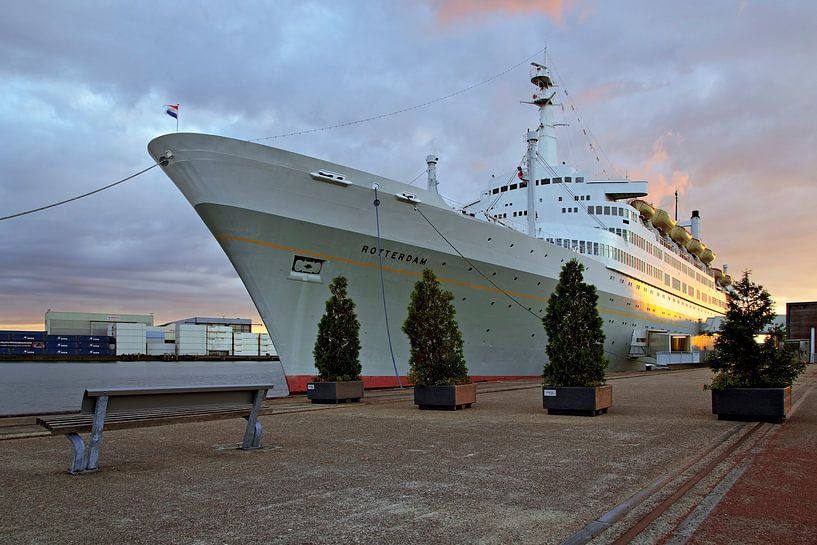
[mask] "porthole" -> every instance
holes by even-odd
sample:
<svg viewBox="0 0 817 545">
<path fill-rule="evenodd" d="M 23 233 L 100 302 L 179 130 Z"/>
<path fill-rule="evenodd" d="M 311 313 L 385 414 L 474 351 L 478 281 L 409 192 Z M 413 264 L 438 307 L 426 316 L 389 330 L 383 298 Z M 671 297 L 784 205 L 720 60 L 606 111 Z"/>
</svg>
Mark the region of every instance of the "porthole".
<svg viewBox="0 0 817 545">
<path fill-rule="evenodd" d="M 490 332 L 490 328 L 488 329 L 486 329 L 486 333 L 489 333 Z"/>
<path fill-rule="evenodd" d="M 495 303 L 494 301 L 491 301 L 490 304 L 491 305 L 493 306 Z"/>
<path fill-rule="evenodd" d="M 472 266 L 471 268 L 470 266 L 468 269 L 469 272 L 473 270 Z"/>
<path fill-rule="evenodd" d="M 534 251 L 532 248 L 530 251 L 531 254 L 535 252 Z"/>
<path fill-rule="evenodd" d="M 514 278 L 514 282 L 515 281 L 519 278 L 515 276 Z"/>
<path fill-rule="evenodd" d="M 510 247 L 514 247 L 514 243 L 512 243 L 511 242 Z"/>
<path fill-rule="evenodd" d="M 508 304 L 508 308 L 511 308 L 512 306 L 512 304 Z"/>
<path fill-rule="evenodd" d="M 489 242 L 492 241 L 492 237 L 488 237 L 488 239 L 487 239 Z"/>
<path fill-rule="evenodd" d="M 494 272 L 493 271 L 492 276 L 495 276 L 496 274 L 496 272 Z"/>
<path fill-rule="evenodd" d="M 466 301 L 466 297 L 464 297 L 463 296 L 462 301 Z"/>
<path fill-rule="evenodd" d="M 537 281 L 537 286 L 541 285 L 541 281 L 539 281 L 538 283 Z"/>
<path fill-rule="evenodd" d="M 446 264 L 446 262 L 442 262 L 442 266 L 445 266 Z"/>
<path fill-rule="evenodd" d="M 535 337 L 535 333 L 533 333 L 532 332 L 531 337 Z"/>
</svg>

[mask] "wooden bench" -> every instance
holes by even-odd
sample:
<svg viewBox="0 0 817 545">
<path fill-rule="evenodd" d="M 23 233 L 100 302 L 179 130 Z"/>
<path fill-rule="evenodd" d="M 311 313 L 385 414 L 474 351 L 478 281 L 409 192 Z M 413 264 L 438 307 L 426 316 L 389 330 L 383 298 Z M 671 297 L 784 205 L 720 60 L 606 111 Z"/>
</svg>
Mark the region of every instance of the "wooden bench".
<svg viewBox="0 0 817 545">
<path fill-rule="evenodd" d="M 55 434 L 63 434 L 72 444 L 74 451 L 69 473 L 74 474 L 93 472 L 97 470 L 103 429 L 124 429 L 243 417 L 248 421 L 240 449 L 258 449 L 261 445 L 262 426 L 257 419 L 271 385 L 233 385 L 227 386 L 167 387 L 155 388 L 101 388 L 85 390 L 79 413 L 41 417 L 36 422 Z M 79 434 L 90 432 L 87 446 Z"/>
</svg>

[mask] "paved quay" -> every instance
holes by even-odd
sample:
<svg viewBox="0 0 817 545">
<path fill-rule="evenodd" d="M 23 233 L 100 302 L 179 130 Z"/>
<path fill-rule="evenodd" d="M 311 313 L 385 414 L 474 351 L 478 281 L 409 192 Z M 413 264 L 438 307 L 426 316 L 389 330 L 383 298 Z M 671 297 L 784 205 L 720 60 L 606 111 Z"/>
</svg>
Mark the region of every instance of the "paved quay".
<svg viewBox="0 0 817 545">
<path fill-rule="evenodd" d="M 457 412 L 419 411 L 413 406 L 410 390 L 371 392 L 361 404 L 310 406 L 299 396 L 267 401 L 263 422 L 265 448 L 257 451 L 235 450 L 244 428 L 243 421 L 231 420 L 105 432 L 98 473 L 72 477 L 66 473 L 71 449 L 63 437 L 32 437 L 0 441 L 0 543 L 291 544 L 370 544 L 617 543 L 813 543 L 817 532 L 817 471 L 817 367 L 811 366 L 795 386 L 795 411 L 784 425 L 720 422 L 711 413 L 710 394 L 701 388 L 712 375 L 705 369 L 612 376 L 614 405 L 607 415 L 591 418 L 546 415 L 541 406 L 541 390 L 535 382 L 480 383 L 474 408 Z M 26 427 L 25 419 L 13 419 L 12 426 Z"/>
</svg>

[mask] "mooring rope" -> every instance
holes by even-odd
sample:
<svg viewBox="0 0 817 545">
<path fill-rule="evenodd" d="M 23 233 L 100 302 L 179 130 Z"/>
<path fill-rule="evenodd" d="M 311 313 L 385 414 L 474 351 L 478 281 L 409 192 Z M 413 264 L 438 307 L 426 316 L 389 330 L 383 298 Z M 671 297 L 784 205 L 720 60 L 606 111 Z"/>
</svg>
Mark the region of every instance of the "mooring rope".
<svg viewBox="0 0 817 545">
<path fill-rule="evenodd" d="M 381 290 L 386 330 L 390 354 L 398 386 L 402 389 L 403 385 L 398 371 L 394 354 L 390 330 L 386 299 L 381 248 L 381 237 L 379 215 L 379 211 L 380 201 L 378 197 L 378 185 L 373 183 L 374 199 L 373 204 L 375 209 L 376 223 L 377 246 L 379 265 L 379 270 Z"/>
</svg>

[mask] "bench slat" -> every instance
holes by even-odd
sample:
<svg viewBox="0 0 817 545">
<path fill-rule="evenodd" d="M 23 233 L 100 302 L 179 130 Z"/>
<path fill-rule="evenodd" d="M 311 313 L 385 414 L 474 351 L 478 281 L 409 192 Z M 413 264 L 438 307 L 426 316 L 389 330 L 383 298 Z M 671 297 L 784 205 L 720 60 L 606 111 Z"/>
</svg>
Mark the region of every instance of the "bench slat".
<svg viewBox="0 0 817 545">
<path fill-rule="evenodd" d="M 127 429 L 159 426 L 194 421 L 207 421 L 223 419 L 241 418 L 249 414 L 249 410 L 231 410 L 233 411 L 209 412 L 155 416 L 150 416 L 142 418 L 136 417 L 122 420 L 105 421 L 105 430 Z M 55 426 L 45 426 L 54 434 L 82 433 L 92 431 L 92 421 L 62 422 Z"/>
<path fill-rule="evenodd" d="M 156 409 L 136 411 L 124 411 L 106 414 L 105 428 L 109 422 L 137 419 L 162 418 L 200 414 L 213 414 L 238 412 L 249 413 L 253 407 L 244 404 L 217 407 L 204 406 L 184 407 L 177 407 L 166 409 Z M 71 415 L 59 415 L 37 418 L 37 424 L 50 428 L 56 428 L 67 425 L 84 424 L 90 424 L 93 420 L 93 415 L 79 413 Z"/>
<path fill-rule="evenodd" d="M 252 405 L 244 403 L 236 403 L 238 404 L 210 405 L 196 405 L 158 408 L 110 411 L 106 413 L 106 421 L 111 418 L 116 418 L 122 415 L 138 414 L 142 415 L 168 413 L 181 413 L 193 411 L 212 411 L 242 409 L 251 409 Z M 48 422 L 64 420 L 68 421 L 84 419 L 93 420 L 93 414 L 83 413 L 70 413 L 68 414 L 62 414 L 43 416 L 36 419 L 39 421 Z"/>
</svg>

